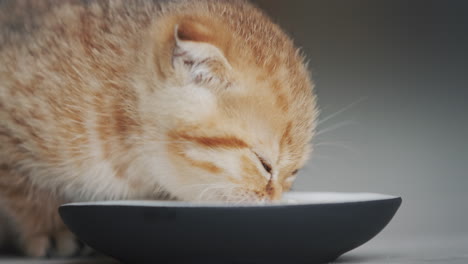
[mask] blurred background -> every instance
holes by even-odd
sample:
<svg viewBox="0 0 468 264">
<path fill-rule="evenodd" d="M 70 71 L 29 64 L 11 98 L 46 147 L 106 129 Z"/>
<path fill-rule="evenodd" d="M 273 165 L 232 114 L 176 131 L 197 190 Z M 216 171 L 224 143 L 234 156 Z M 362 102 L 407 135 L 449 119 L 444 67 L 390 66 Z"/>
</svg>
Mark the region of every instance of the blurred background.
<svg viewBox="0 0 468 264">
<path fill-rule="evenodd" d="M 300 191 L 330 191 L 375 192 L 397 195 L 403 198 L 402 207 L 388 227 L 374 240 L 363 247 L 368 248 L 385 241 L 375 254 L 385 253 L 391 264 L 396 258 L 388 258 L 392 254 L 409 255 L 421 257 L 411 263 L 447 263 L 453 252 L 459 257 L 449 263 L 466 263 L 468 256 L 468 99 L 468 1 L 460 0 L 352 0 L 297 0 L 291 1 L 269 0 L 253 0 L 285 29 L 307 56 L 314 81 L 321 111 L 317 135 L 314 140 L 315 150 L 309 163 L 300 173 L 293 189 Z M 346 258 L 336 263 L 374 263 L 383 257 L 369 258 L 367 252 L 359 258 Z M 444 248 L 429 255 L 424 259 L 430 240 L 435 238 L 443 242 Z M 386 248 L 397 246 L 408 250 L 393 253 Z M 425 249 L 414 247 L 414 241 L 425 241 Z M 401 239 L 418 236 L 419 240 Z M 395 241 L 391 247 L 388 241 Z"/>
<path fill-rule="evenodd" d="M 468 234 L 468 12 L 468 1 L 389 0 L 385 1 L 363 0 L 306 0 L 284 1 L 256 0 L 257 4 L 261 7 L 292 36 L 298 46 L 302 47 L 310 62 L 309 66 L 315 81 L 321 115 L 313 157 L 295 183 L 295 190 L 318 191 L 379 192 L 403 196 L 403 204 L 395 218 L 383 233 L 383 237 L 408 235 L 417 236 L 459 236 Z"/>
</svg>

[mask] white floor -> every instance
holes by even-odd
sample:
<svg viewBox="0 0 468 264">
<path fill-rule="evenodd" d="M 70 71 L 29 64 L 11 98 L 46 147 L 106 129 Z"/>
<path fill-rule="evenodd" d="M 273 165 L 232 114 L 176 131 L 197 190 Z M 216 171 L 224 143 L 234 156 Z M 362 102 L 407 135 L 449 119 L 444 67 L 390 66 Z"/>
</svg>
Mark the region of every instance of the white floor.
<svg viewBox="0 0 468 264">
<path fill-rule="evenodd" d="M 426 263 L 449 264 L 468 264 L 468 235 L 460 236 L 440 236 L 418 237 L 394 237 L 390 238 L 386 236 L 377 237 L 361 247 L 346 254 L 333 263 L 338 264 L 370 263 L 375 264 L 421 264 Z M 99 264 L 118 264 L 118 262 L 108 259 L 93 259 L 89 260 L 83 259 L 57 260 L 31 260 L 16 258 L 0 258 L 0 264 Z M 294 263 L 284 263 L 288 264 Z"/>
</svg>

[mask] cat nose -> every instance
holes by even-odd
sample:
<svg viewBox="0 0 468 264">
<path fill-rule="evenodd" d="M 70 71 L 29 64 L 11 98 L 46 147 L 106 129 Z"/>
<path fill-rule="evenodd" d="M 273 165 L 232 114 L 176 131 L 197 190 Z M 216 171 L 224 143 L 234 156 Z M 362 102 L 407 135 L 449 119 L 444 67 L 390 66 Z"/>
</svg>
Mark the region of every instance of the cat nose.
<svg viewBox="0 0 468 264">
<path fill-rule="evenodd" d="M 280 199 L 281 199 L 283 188 L 280 184 L 275 184 L 271 177 L 265 188 L 265 192 L 267 197 L 272 201 L 276 201 Z"/>
</svg>

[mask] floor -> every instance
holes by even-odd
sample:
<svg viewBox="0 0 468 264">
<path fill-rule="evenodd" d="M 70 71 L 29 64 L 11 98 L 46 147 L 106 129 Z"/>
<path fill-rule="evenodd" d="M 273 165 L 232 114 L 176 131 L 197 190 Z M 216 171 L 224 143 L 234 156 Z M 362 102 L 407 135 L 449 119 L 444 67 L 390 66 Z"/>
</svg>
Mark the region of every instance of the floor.
<svg viewBox="0 0 468 264">
<path fill-rule="evenodd" d="M 411 237 L 406 237 L 382 239 L 377 238 L 369 242 L 365 245 L 346 254 L 333 263 L 342 264 L 360 263 L 387 264 L 419 264 L 426 263 L 449 264 L 468 264 L 468 234 L 461 236 L 447 236 Z"/>
<path fill-rule="evenodd" d="M 385 236 L 377 237 L 361 247 L 346 254 L 332 264 L 352 264 L 356 263 L 389 264 L 420 264 L 424 263 L 457 264 L 468 264 L 468 235 L 453 236 L 444 236 L 414 237 L 391 237 Z M 118 264 L 118 262 L 110 259 L 83 259 L 61 260 L 31 260 L 9 257 L 11 258 L 0 258 L 0 264 Z"/>
</svg>

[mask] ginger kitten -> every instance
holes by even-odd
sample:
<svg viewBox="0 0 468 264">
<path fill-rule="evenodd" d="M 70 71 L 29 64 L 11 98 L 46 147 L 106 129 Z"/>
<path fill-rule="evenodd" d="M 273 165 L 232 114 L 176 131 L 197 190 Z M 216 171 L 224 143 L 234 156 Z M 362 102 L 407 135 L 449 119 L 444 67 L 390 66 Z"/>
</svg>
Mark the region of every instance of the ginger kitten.
<svg viewBox="0 0 468 264">
<path fill-rule="evenodd" d="M 121 0 L 87 1 L 2 1 L 0 15 L 0 206 L 15 225 L 17 245 L 28 256 L 69 255 L 76 251 L 77 245 L 58 217 L 57 208 L 62 202 L 117 199 L 156 199 L 167 198 L 191 201 L 223 200 L 233 202 L 275 200 L 290 187 L 297 171 L 307 160 L 317 112 L 311 81 L 302 56 L 291 40 L 259 10 L 246 1 L 125 1 Z"/>
</svg>

